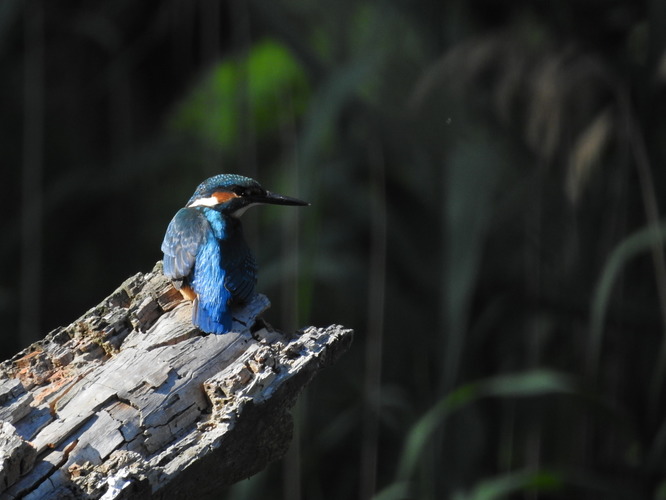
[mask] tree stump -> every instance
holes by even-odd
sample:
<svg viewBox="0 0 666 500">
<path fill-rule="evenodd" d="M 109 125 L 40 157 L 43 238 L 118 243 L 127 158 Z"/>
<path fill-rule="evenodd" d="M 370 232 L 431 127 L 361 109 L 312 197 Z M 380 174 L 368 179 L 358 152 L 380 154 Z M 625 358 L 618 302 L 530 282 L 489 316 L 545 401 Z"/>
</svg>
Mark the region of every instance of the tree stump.
<svg viewBox="0 0 666 500">
<path fill-rule="evenodd" d="M 191 306 L 162 274 L 160 262 L 152 272 L 131 277 L 110 296 L 71 325 L 57 330 L 0 365 L 0 497 L 5 498 L 52 499 L 73 498 L 202 498 L 227 485 L 253 475 L 286 453 L 294 426 L 289 411 L 299 393 L 319 370 L 335 361 L 350 345 L 353 331 L 335 325 L 324 328 L 309 327 L 290 336 L 275 331 L 259 317 L 270 306 L 267 298 L 260 294 L 234 315 L 234 331 L 223 335 L 206 335 L 191 325 Z"/>
</svg>

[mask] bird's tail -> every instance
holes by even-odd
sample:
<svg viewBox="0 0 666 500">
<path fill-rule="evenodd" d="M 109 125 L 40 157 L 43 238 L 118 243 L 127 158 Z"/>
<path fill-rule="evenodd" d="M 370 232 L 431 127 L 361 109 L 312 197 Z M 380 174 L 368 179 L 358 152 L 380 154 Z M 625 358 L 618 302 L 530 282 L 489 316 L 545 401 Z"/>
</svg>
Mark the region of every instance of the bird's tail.
<svg viewBox="0 0 666 500">
<path fill-rule="evenodd" d="M 232 318 L 231 311 L 227 308 L 222 311 L 219 318 L 216 317 L 215 313 L 204 304 L 197 298 L 193 304 L 193 308 L 192 323 L 198 328 L 206 333 L 219 334 L 223 334 L 228 332 L 231 330 Z"/>
</svg>

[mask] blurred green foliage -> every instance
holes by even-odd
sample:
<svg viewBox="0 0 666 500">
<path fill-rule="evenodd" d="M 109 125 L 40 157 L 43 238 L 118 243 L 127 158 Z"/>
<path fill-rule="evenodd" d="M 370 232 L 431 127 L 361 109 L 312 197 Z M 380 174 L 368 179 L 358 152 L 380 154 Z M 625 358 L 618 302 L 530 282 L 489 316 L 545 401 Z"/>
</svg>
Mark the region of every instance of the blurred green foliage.
<svg viewBox="0 0 666 500">
<path fill-rule="evenodd" d="M 227 58 L 211 69 L 203 81 L 197 84 L 175 111 L 170 121 L 170 126 L 175 132 L 183 134 L 197 141 L 204 141 L 211 146 L 223 151 L 232 150 L 239 143 L 238 132 L 239 114 L 245 112 L 248 116 L 243 119 L 250 120 L 259 140 L 265 140 L 266 136 L 279 131 L 286 103 L 290 104 L 289 111 L 291 119 L 298 119 L 304 113 L 309 94 L 309 89 L 305 71 L 284 45 L 274 40 L 267 39 L 254 44 L 245 57 Z M 243 94 L 247 95 L 248 109 L 240 109 L 239 104 L 243 99 Z"/>
<path fill-rule="evenodd" d="M 0 282 L 0 316 L 6 331 L 6 356 L 18 349 L 19 311 L 34 311 L 43 325 L 38 333 L 21 327 L 24 340 L 75 319 L 131 273 L 152 268 L 167 222 L 203 178 L 224 170 L 254 176 L 270 189 L 312 201 L 302 212 L 266 208 L 248 213 L 243 219 L 260 264 L 259 288 L 274 302 L 268 320 L 283 329 L 339 323 L 356 329 L 355 345 L 339 364 L 320 376 L 299 402 L 295 441 L 286 460 L 220 494 L 218 498 L 374 499 L 609 499 L 664 498 L 666 459 L 666 408 L 663 379 L 666 368 L 666 274 L 661 207 L 666 184 L 665 161 L 666 8 L 658 1 L 561 2 L 455 1 L 314 2 L 299 0 L 257 2 L 95 0 L 85 4 L 8 1 L 0 7 L 0 70 L 5 77 L 0 132 L 6 207 L 0 258 L 9 265 Z M 38 236 L 42 282 L 29 281 L 17 265 Z M 43 183 L 27 178 L 23 151 L 42 150 Z M 42 218 L 26 228 L 29 196 L 43 198 Z M 19 289 L 42 300 L 20 308 Z M 43 9 L 43 26 L 26 23 L 34 9 Z M 43 64 L 43 81 L 24 69 Z M 24 99 L 43 92 L 41 107 Z"/>
</svg>

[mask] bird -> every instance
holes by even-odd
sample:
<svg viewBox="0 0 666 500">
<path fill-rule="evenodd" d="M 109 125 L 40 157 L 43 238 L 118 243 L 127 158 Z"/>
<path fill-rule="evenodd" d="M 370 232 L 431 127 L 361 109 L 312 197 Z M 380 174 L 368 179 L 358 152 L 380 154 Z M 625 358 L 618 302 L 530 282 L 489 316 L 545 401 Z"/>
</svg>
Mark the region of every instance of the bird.
<svg viewBox="0 0 666 500">
<path fill-rule="evenodd" d="M 271 192 L 265 189 L 254 179 L 236 174 L 220 174 L 204 180 L 197 188 L 185 206 L 178 211 L 168 225 L 161 247 L 163 254 L 163 273 L 181 293 L 185 299 L 193 301 L 192 324 L 205 333 L 222 334 L 229 332 L 232 326 L 232 308 L 246 303 L 254 296 L 257 279 L 257 265 L 254 257 L 244 238 L 240 217 L 250 207 L 263 204 L 307 206 L 308 202 Z"/>
</svg>

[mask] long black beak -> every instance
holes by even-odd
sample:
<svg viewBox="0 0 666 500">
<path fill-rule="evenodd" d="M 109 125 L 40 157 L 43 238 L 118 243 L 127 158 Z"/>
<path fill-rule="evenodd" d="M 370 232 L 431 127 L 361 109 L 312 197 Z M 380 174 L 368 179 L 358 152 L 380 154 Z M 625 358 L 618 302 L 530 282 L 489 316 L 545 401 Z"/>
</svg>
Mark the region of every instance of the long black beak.
<svg viewBox="0 0 666 500">
<path fill-rule="evenodd" d="M 280 205 L 303 206 L 309 206 L 311 203 L 294 198 L 266 191 L 265 196 L 256 197 L 256 201 L 260 203 L 273 204 Z"/>
</svg>

